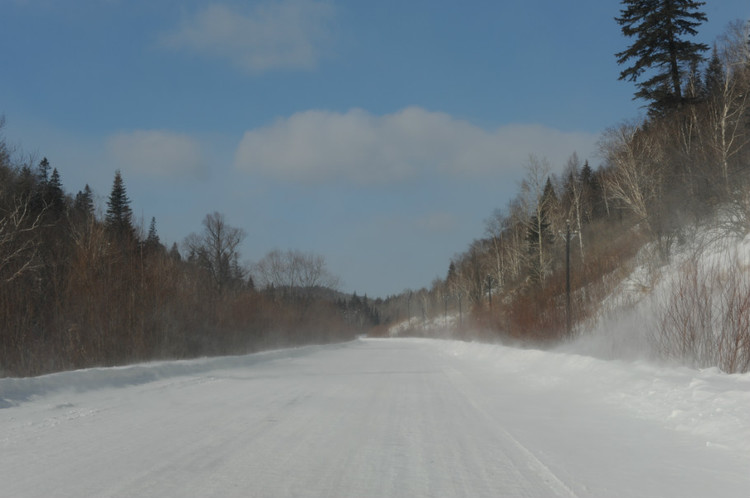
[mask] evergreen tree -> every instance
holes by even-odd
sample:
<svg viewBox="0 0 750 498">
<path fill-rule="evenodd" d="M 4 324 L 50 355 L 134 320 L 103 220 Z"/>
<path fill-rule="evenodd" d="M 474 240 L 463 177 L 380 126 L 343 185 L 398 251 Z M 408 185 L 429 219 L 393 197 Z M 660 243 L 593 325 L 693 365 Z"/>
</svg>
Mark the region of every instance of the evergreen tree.
<svg viewBox="0 0 750 498">
<path fill-rule="evenodd" d="M 3 135 L 2 130 L 5 126 L 5 116 L 0 113 L 0 168 L 9 168 L 11 163 L 10 156 L 10 151 L 8 145 L 7 145 Z"/>
<path fill-rule="evenodd" d="M 548 176 L 542 196 L 539 202 L 539 206 L 534 215 L 529 237 L 534 245 L 541 244 L 545 247 L 551 245 L 554 241 L 554 237 L 551 227 L 551 213 L 558 203 L 558 199 L 550 178 Z"/>
<path fill-rule="evenodd" d="M 632 63 L 619 76 L 620 80 L 639 81 L 646 70 L 653 69 L 656 73 L 637 84 L 638 90 L 634 97 L 649 101 L 651 113 L 660 113 L 679 106 L 686 101 L 682 86 L 683 78 L 692 65 L 703 60 L 702 53 L 709 49 L 707 45 L 688 41 L 686 37 L 696 35 L 698 26 L 707 20 L 706 15 L 698 10 L 705 2 L 690 0 L 622 0 L 623 7 L 620 17 L 615 18 L 626 37 L 635 37 L 633 44 L 626 50 L 616 54 L 618 64 Z"/>
<path fill-rule="evenodd" d="M 65 197 L 58 169 L 54 168 L 51 176 L 45 188 L 45 201 L 53 217 L 58 218 L 64 215 L 66 210 Z"/>
<path fill-rule="evenodd" d="M 457 273 L 456 268 L 454 261 L 451 261 L 449 267 L 446 278 L 446 283 L 448 284 L 452 284 L 456 281 L 457 277 Z"/>
<path fill-rule="evenodd" d="M 709 98 L 723 94 L 723 89 L 725 82 L 725 77 L 722 63 L 718 53 L 718 49 L 715 45 L 705 73 L 705 85 L 706 97 Z"/>
<path fill-rule="evenodd" d="M 580 172 L 579 179 L 581 191 L 581 198 L 582 210 L 584 218 L 584 224 L 591 221 L 594 217 L 595 214 L 594 209 L 596 198 L 598 194 L 597 190 L 598 186 L 596 182 L 595 173 L 586 160 Z"/>
<path fill-rule="evenodd" d="M 169 252 L 169 256 L 176 262 L 178 262 L 182 261 L 182 257 L 180 253 L 178 248 L 177 243 L 173 243 L 173 244 Z"/>
<path fill-rule="evenodd" d="M 132 223 L 132 211 L 130 207 L 130 201 L 126 193 L 126 189 L 119 170 L 116 170 L 115 177 L 111 193 L 107 203 L 107 210 L 105 220 L 106 227 L 112 235 L 123 240 L 135 240 L 135 230 Z"/>
<path fill-rule="evenodd" d="M 46 185 L 49 179 L 50 164 L 47 158 L 45 156 L 40 162 L 38 166 L 39 172 L 39 178 L 42 185 Z"/>
<path fill-rule="evenodd" d="M 156 222 L 155 217 L 152 217 L 148 232 L 147 237 L 145 241 L 145 249 L 149 252 L 158 250 L 161 246 L 160 239 L 157 233 L 156 228 Z"/>
<path fill-rule="evenodd" d="M 551 225 L 551 215 L 558 202 L 556 194 L 550 178 L 548 177 L 541 197 L 530 221 L 527 233 L 527 238 L 529 245 L 531 272 L 532 279 L 539 283 L 543 283 L 546 274 L 549 269 L 547 267 L 549 262 L 548 253 L 549 247 L 554 243 L 554 236 Z"/>
<path fill-rule="evenodd" d="M 94 213 L 93 194 L 91 189 L 87 183 L 83 190 L 78 192 L 75 198 L 74 205 L 74 209 L 77 213 L 86 217 L 93 217 Z"/>
</svg>

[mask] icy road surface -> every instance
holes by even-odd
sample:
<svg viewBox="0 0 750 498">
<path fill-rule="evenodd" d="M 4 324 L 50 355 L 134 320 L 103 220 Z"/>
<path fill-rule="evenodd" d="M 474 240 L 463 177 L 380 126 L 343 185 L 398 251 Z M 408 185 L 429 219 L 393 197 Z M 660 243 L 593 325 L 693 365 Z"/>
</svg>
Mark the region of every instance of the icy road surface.
<svg viewBox="0 0 750 498">
<path fill-rule="evenodd" d="M 750 376 L 657 367 L 638 363 L 608 362 L 581 356 L 445 341 L 394 339 L 372 340 L 239 357 L 150 364 L 112 369 L 95 369 L 27 379 L 0 379 L 0 496 L 17 497 L 506 497 L 750 497 Z"/>
</svg>

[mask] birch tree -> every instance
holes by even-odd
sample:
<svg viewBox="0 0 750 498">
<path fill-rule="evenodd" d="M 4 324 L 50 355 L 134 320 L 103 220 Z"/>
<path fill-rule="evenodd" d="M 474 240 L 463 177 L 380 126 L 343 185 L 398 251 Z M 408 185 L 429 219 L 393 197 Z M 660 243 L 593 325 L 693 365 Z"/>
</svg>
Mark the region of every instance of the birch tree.
<svg viewBox="0 0 750 498">
<path fill-rule="evenodd" d="M 17 279 L 26 273 L 39 268 L 42 264 L 38 257 L 39 247 L 39 232 L 46 209 L 32 213 L 30 198 L 13 197 L 9 202 L 7 207 L 0 206 L 0 283 L 9 283 Z"/>
<path fill-rule="evenodd" d="M 748 130 L 747 114 L 750 107 L 750 53 L 748 49 L 748 24 L 736 22 L 731 25 L 727 34 L 720 39 L 720 44 L 715 46 L 711 64 L 713 70 L 708 77 L 708 112 L 709 146 L 719 166 L 724 187 L 728 196 L 733 193 L 731 178 L 733 163 L 738 157 L 740 152 L 750 143 L 750 134 Z"/>
<path fill-rule="evenodd" d="M 565 180 L 565 190 L 567 205 L 566 220 L 573 220 L 575 228 L 578 234 L 578 238 L 581 260 L 584 261 L 583 225 L 584 209 L 584 185 L 581 180 L 580 173 L 580 162 L 576 153 L 573 153 L 566 164 L 563 175 Z"/>
</svg>

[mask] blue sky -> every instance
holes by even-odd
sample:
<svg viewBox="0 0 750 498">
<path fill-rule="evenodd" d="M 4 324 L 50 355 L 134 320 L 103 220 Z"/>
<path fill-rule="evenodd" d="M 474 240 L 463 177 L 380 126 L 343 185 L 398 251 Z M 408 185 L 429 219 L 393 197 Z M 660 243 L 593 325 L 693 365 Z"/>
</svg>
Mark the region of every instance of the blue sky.
<svg viewBox="0 0 750 498">
<path fill-rule="evenodd" d="M 45 156 L 59 169 L 66 190 L 74 193 L 90 183 L 103 209 L 116 169 L 121 169 L 135 213 L 146 227 L 153 215 L 162 241 L 170 245 L 199 230 L 206 214 L 217 210 L 248 234 L 241 253 L 249 264 L 275 248 L 311 251 L 324 255 L 332 272 L 342 279 L 342 290 L 379 297 L 429 285 L 436 276 L 444 277 L 451 257 L 484 233 L 484 220 L 516 194 L 528 154 L 544 157 L 558 171 L 573 152 L 597 165 L 596 142 L 603 129 L 642 114 L 631 83 L 617 81 L 619 70 L 613 54 L 628 46 L 614 20 L 621 6 L 616 0 L 431 1 L 355 1 L 279 0 L 202 2 L 191 0 L 0 0 L 0 112 L 6 116 L 5 138 L 28 155 Z M 710 44 L 733 19 L 750 19 L 750 4 L 745 0 L 709 0 L 704 8 L 709 18 L 698 39 Z"/>
</svg>

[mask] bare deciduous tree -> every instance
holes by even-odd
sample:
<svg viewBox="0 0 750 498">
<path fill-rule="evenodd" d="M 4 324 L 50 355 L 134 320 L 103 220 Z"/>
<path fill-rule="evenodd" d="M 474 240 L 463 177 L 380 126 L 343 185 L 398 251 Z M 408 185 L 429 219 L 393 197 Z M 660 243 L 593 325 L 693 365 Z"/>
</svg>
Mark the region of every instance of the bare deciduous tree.
<svg viewBox="0 0 750 498">
<path fill-rule="evenodd" d="M 584 203 L 583 186 L 580 180 L 580 162 L 576 153 L 573 153 L 566 164 L 563 176 L 566 182 L 566 190 L 569 194 L 569 203 L 568 210 L 565 214 L 567 220 L 572 219 L 576 230 L 578 234 L 579 248 L 580 249 L 581 261 L 584 261 L 583 222 Z"/>
<path fill-rule="evenodd" d="M 654 131 L 645 131 L 639 124 L 627 123 L 606 131 L 600 144 L 601 153 L 610 167 L 609 173 L 605 178 L 606 188 L 612 198 L 621 202 L 634 214 L 639 222 L 643 222 L 651 233 L 661 237 L 663 233 L 660 217 L 660 198 L 664 187 L 663 155 L 664 151 Z"/>
<path fill-rule="evenodd" d="M 256 277 L 255 281 L 262 287 L 270 288 L 270 287 L 286 289 L 311 289 L 317 287 L 336 288 L 339 284 L 338 278 L 328 271 L 324 257 L 311 253 L 307 253 L 297 250 L 289 250 L 284 252 L 277 249 L 269 252 L 266 256 L 253 266 L 253 272 Z"/>
<path fill-rule="evenodd" d="M 504 287 L 507 274 L 507 250 L 506 246 L 507 218 L 501 210 L 497 208 L 491 218 L 486 221 L 486 232 L 490 241 L 492 256 L 492 272 L 497 283 L 500 288 Z"/>
<path fill-rule="evenodd" d="M 748 49 L 748 40 L 747 23 L 733 23 L 730 27 L 726 35 L 721 38 L 715 54 L 718 58 L 720 74 L 712 83 L 717 87 L 709 89 L 715 93 L 709 96 L 708 105 L 708 114 L 709 145 L 721 170 L 721 174 L 727 194 L 732 194 L 732 187 L 730 183 L 730 175 L 733 161 L 750 142 L 750 134 L 747 127 L 747 113 L 750 108 L 750 53 Z"/>
<path fill-rule="evenodd" d="M 39 244 L 38 231 L 42 223 L 46 207 L 35 213 L 31 213 L 30 198 L 12 198 L 7 209 L 0 207 L 0 282 L 8 283 L 18 278 L 25 273 L 39 267 L 41 263 L 37 258 Z"/>
<path fill-rule="evenodd" d="M 185 238 L 184 245 L 190 259 L 194 261 L 208 272 L 217 290 L 221 292 L 231 283 L 242 279 L 244 271 L 238 263 L 239 255 L 238 248 L 245 236 L 245 232 L 241 229 L 228 225 L 223 214 L 215 212 L 207 215 L 203 221 L 204 231 L 200 234 L 192 234 Z"/>
</svg>

